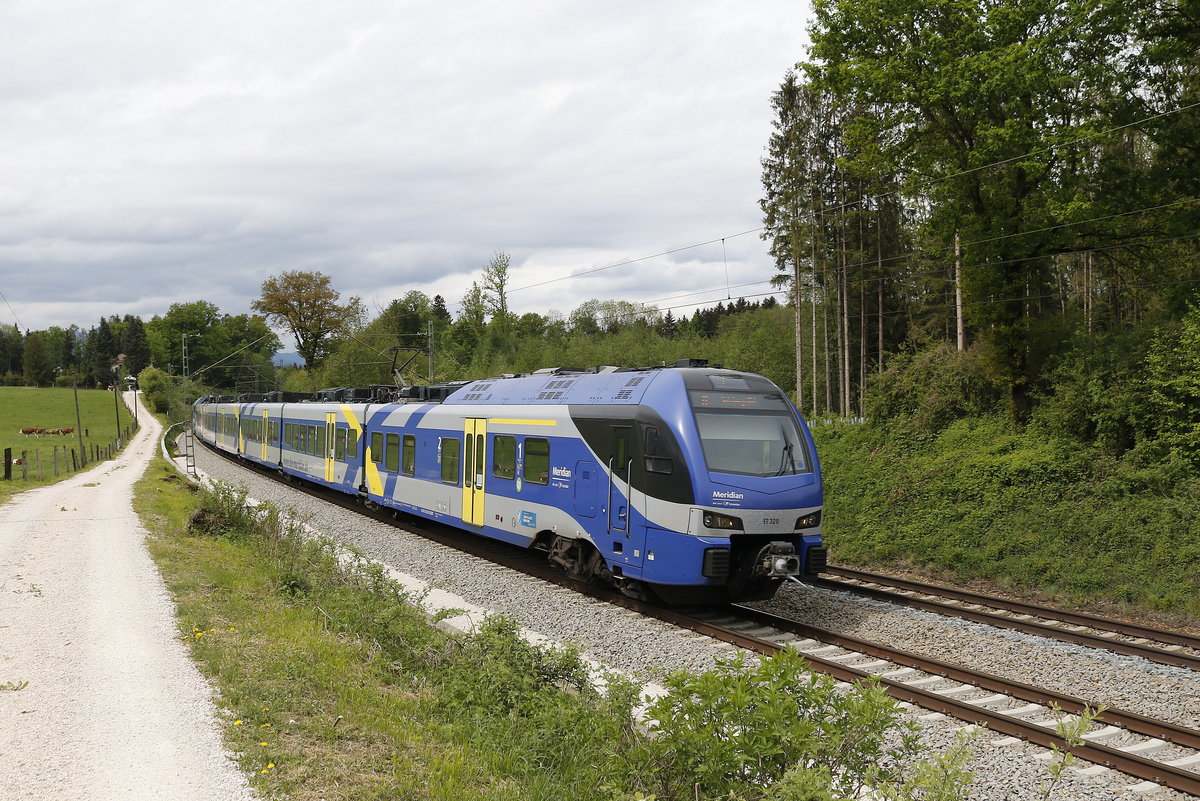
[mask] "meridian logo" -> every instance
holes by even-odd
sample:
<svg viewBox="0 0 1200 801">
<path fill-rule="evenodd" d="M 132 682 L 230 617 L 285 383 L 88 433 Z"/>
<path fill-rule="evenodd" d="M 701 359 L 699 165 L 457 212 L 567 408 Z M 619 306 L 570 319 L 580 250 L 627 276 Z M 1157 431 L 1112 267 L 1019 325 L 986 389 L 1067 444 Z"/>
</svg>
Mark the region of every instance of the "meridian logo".
<svg viewBox="0 0 1200 801">
<path fill-rule="evenodd" d="M 733 491 L 715 491 L 711 492 L 714 499 L 725 499 L 744 500 L 744 494 Z"/>
<path fill-rule="evenodd" d="M 557 478 L 571 478 L 571 469 L 564 467 L 552 467 L 552 475 Z"/>
</svg>

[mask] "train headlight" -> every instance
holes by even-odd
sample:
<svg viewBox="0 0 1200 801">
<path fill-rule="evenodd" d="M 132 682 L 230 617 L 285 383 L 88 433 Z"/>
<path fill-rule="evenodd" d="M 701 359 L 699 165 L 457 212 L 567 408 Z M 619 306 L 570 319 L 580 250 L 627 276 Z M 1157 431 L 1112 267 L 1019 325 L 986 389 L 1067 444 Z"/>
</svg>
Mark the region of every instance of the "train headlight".
<svg viewBox="0 0 1200 801">
<path fill-rule="evenodd" d="M 725 530 L 735 530 L 740 531 L 744 530 L 743 524 L 740 518 L 710 511 L 706 511 L 703 516 L 703 522 L 706 528 Z"/>
<path fill-rule="evenodd" d="M 795 526 L 795 530 L 814 528 L 820 525 L 823 513 L 819 510 L 806 515 L 802 516 L 797 519 Z"/>
</svg>

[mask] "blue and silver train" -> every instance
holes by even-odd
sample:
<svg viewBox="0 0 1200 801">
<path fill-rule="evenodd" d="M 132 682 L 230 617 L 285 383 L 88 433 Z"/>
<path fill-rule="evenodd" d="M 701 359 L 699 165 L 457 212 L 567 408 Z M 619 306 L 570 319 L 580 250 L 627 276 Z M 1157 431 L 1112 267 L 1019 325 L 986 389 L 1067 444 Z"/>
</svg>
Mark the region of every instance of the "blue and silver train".
<svg viewBox="0 0 1200 801">
<path fill-rule="evenodd" d="M 824 569 L 821 475 L 811 434 L 785 393 L 764 377 L 686 360 L 672 367 L 543 370 L 527 375 L 418 387 L 327 390 L 302 399 L 288 394 L 199 398 L 192 409 L 194 435 L 212 446 L 290 476 L 358 497 L 365 505 L 401 511 L 547 553 L 549 560 L 580 580 L 601 579 L 633 597 L 655 596 L 669 603 L 705 603 L 766 599 L 787 579 L 811 580 Z"/>
</svg>

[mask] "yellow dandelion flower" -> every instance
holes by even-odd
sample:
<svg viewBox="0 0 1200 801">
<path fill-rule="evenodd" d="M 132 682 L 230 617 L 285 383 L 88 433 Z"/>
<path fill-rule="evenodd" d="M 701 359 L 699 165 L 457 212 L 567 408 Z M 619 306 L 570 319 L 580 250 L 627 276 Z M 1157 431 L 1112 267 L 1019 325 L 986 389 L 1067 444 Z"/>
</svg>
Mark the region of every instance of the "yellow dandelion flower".
<svg viewBox="0 0 1200 801">
<path fill-rule="evenodd" d="M 237 628 L 235 627 L 230 627 L 230 629 L 228 630 L 235 632 L 237 631 Z"/>
<path fill-rule="evenodd" d="M 262 746 L 264 747 L 268 746 L 268 742 L 264 741 L 262 742 L 260 742 L 260 746 Z"/>
<path fill-rule="evenodd" d="M 233 724 L 234 726 L 238 726 L 242 725 L 243 721 L 239 719 L 240 720 L 235 720 Z"/>
<path fill-rule="evenodd" d="M 269 768 L 267 769 L 271 769 L 275 768 L 275 763 L 269 763 L 267 767 Z"/>
<path fill-rule="evenodd" d="M 203 632 L 196 632 L 194 636 L 194 637 L 198 639 L 203 637 Z"/>
<path fill-rule="evenodd" d="M 261 711 L 265 712 L 269 711 L 269 707 L 263 707 Z"/>
<path fill-rule="evenodd" d="M 270 723 L 266 723 L 262 724 L 262 727 L 270 727 L 273 725 Z"/>
<path fill-rule="evenodd" d="M 267 769 L 263 769 L 262 771 L 261 769 L 261 774 L 265 774 L 268 772 Z"/>
</svg>

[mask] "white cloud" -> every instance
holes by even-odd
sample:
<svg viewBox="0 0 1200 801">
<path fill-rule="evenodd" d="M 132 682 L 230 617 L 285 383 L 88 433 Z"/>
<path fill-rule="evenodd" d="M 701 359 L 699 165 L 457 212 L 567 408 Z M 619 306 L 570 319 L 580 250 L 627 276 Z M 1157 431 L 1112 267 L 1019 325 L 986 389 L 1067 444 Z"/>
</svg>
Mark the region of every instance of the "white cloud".
<svg viewBox="0 0 1200 801">
<path fill-rule="evenodd" d="M 165 3 L 122 0 L 100 5 L 74 0 L 14 0 L 0 9 L 0 288 L 27 328 L 95 323 L 101 313 L 163 313 L 172 298 L 211 300 L 228 313 L 244 313 L 267 275 L 298 267 L 326 271 L 340 290 L 382 304 L 410 289 L 442 294 L 452 307 L 497 248 L 512 252 L 514 288 L 724 237 L 726 247 L 711 245 L 513 293 L 514 311 L 569 310 L 589 297 L 650 300 L 725 287 L 767 277 L 773 269 L 756 234 L 733 236 L 759 225 L 759 160 L 770 129 L 769 97 L 787 68 L 802 57 L 806 7 L 786 1 L 534 2 Z"/>
</svg>

